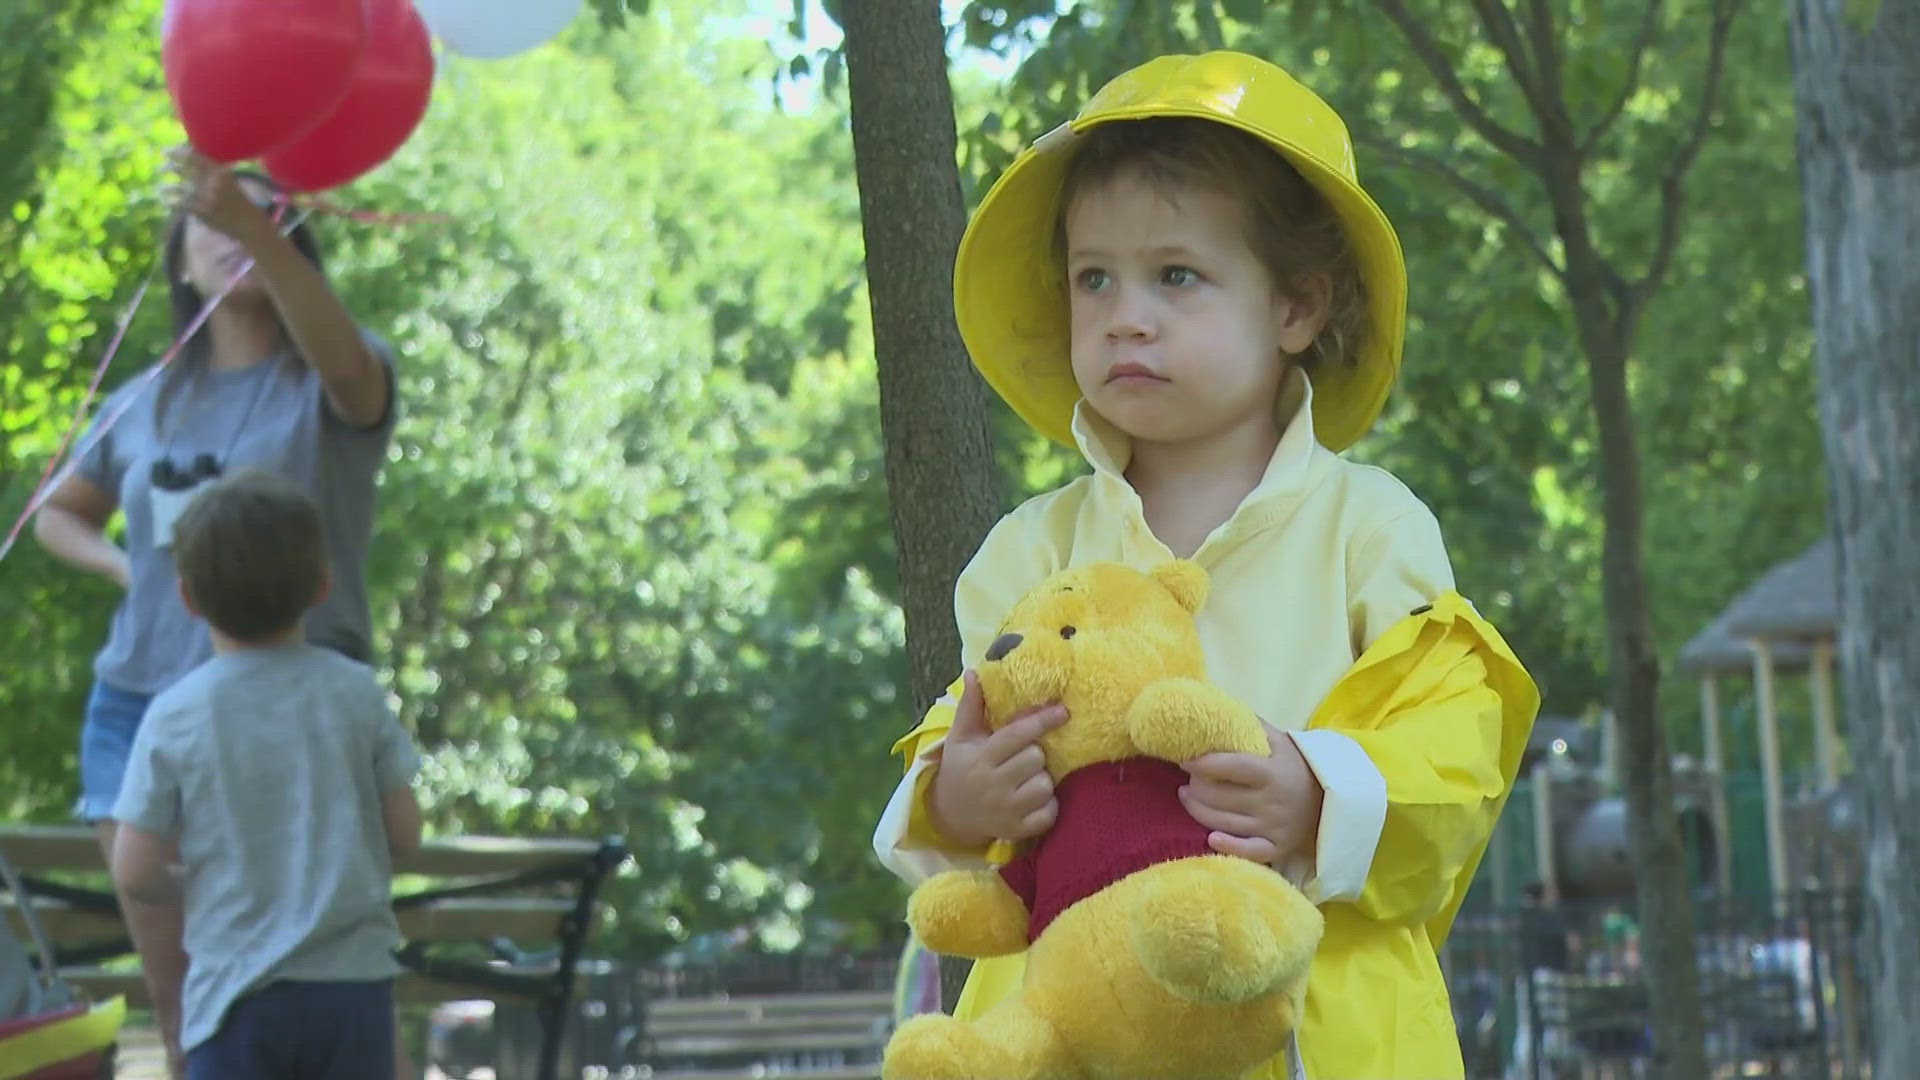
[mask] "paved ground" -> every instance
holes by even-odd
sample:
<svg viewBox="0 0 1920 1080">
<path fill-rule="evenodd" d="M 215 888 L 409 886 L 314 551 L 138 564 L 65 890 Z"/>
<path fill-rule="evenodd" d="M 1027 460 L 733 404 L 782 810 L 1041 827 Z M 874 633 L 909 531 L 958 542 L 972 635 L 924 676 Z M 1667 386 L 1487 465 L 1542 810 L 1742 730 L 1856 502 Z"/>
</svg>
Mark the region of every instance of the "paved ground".
<svg viewBox="0 0 1920 1080">
<path fill-rule="evenodd" d="M 167 1080 L 165 1067 L 164 1052 L 157 1034 L 152 1028 L 129 1025 L 123 1028 L 116 1070 L 116 1080 Z"/>
<path fill-rule="evenodd" d="M 156 1032 L 149 1027 L 130 1024 L 123 1028 L 116 1071 L 116 1080 L 167 1080 L 163 1050 Z M 428 1068 L 423 1080 L 447 1080 L 438 1069 Z M 483 1069 L 473 1080 L 492 1080 L 490 1072 Z"/>
</svg>

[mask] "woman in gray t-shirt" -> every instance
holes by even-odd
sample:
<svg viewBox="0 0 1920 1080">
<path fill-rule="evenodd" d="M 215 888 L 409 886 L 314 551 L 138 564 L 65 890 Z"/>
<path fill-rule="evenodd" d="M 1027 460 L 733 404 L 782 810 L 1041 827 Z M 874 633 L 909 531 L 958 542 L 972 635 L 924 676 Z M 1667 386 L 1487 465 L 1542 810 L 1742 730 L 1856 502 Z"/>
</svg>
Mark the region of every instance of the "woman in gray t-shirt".
<svg viewBox="0 0 1920 1080">
<path fill-rule="evenodd" d="M 111 851 L 111 814 L 138 724 L 151 698 L 213 655 L 207 629 L 180 601 L 171 548 L 173 521 L 196 488 L 214 475 L 252 466 L 278 473 L 300 484 L 321 505 L 332 562 L 332 592 L 307 621 L 309 639 L 366 662 L 372 649 L 364 569 L 371 533 L 376 475 L 385 457 L 397 411 L 391 355 L 383 343 L 363 332 L 331 289 L 313 236 L 303 223 L 284 235 L 269 212 L 277 192 L 265 177 L 228 170 L 187 151 L 178 155 L 182 197 L 163 251 L 176 332 L 184 331 L 206 302 L 253 261 L 166 371 L 136 375 L 103 403 L 95 427 L 80 443 L 77 469 L 54 490 L 34 523 L 38 540 L 61 561 L 112 580 L 127 590 L 98 657 L 81 735 L 81 818 L 98 824 Z M 162 1023 L 177 1033 L 177 1000 L 165 1001 L 184 967 L 178 913 L 128 903 L 129 924 L 146 964 Z M 125 548 L 108 540 L 104 529 L 116 510 L 125 514 Z"/>
</svg>

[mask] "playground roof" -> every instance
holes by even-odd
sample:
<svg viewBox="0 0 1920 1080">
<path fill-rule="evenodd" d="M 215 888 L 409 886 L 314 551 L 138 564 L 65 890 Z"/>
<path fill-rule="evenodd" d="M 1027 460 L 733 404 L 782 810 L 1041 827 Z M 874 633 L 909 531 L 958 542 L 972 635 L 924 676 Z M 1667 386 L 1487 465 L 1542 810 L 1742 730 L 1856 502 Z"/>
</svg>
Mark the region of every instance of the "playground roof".
<svg viewBox="0 0 1920 1080">
<path fill-rule="evenodd" d="M 1833 637 L 1837 623 L 1837 593 L 1834 546 L 1830 537 L 1824 537 L 1805 551 L 1770 568 L 1685 644 L 1676 660 L 1678 669 L 1700 672 L 1749 670 L 1754 656 L 1747 642 L 1757 638 L 1768 639 L 1776 668 L 1803 666 L 1811 655 L 1810 642 Z"/>
</svg>

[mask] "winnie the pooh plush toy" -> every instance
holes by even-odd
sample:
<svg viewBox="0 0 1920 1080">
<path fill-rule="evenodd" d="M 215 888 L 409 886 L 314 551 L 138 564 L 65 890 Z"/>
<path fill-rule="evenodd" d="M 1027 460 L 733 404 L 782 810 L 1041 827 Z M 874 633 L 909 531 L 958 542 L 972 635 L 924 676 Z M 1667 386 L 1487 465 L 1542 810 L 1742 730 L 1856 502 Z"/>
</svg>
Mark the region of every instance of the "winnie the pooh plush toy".
<svg viewBox="0 0 1920 1080">
<path fill-rule="evenodd" d="M 1176 794 L 1188 776 L 1178 764 L 1209 752 L 1268 753 L 1264 728 L 1250 710 L 1207 681 L 1195 616 L 1204 601 L 1209 579 L 1197 564 L 1175 560 L 1146 573 L 1109 562 L 1069 569 L 1041 582 L 1014 607 L 978 669 L 987 722 L 995 728 L 1025 708 L 1060 701 L 1069 719 L 1041 740 L 1059 807 L 1054 826 L 999 870 L 957 870 L 934 876 L 913 892 L 907 916 L 915 934 L 934 951 L 977 959 L 1029 950 L 1022 989 L 974 1022 L 926 1014 L 903 1023 L 885 1048 L 885 1080 L 1233 1080 L 1284 1051 L 1296 1022 L 1309 966 L 1324 925 L 1318 909 L 1280 873 L 1250 861 L 1216 854 Z"/>
</svg>

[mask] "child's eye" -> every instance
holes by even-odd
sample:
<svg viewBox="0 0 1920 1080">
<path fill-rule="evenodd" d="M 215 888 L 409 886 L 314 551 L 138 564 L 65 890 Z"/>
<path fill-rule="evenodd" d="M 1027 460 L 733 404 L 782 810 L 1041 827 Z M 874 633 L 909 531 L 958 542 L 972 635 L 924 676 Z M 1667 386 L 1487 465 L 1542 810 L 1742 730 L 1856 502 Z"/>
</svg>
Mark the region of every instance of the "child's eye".
<svg viewBox="0 0 1920 1080">
<path fill-rule="evenodd" d="M 1097 268 L 1086 268 L 1075 274 L 1075 281 L 1078 286 L 1088 291 L 1098 291 L 1105 288 L 1110 282 L 1110 277 L 1104 270 Z"/>
<path fill-rule="evenodd" d="M 1200 279 L 1198 273 L 1190 268 L 1182 266 L 1170 266 L 1163 269 L 1161 279 L 1163 285 L 1176 288 L 1183 287 L 1197 283 Z"/>
</svg>

